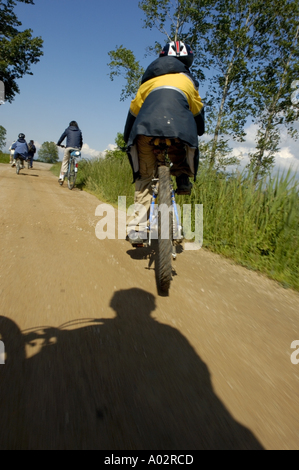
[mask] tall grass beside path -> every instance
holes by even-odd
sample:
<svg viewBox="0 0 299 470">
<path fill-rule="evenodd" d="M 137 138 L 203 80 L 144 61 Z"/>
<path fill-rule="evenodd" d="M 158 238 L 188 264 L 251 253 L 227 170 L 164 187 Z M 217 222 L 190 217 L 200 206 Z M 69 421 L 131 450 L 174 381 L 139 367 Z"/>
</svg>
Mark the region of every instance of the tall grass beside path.
<svg viewBox="0 0 299 470">
<path fill-rule="evenodd" d="M 265 273 L 271 278 L 280 282 L 286 287 L 292 287 L 299 290 L 299 199 L 298 182 L 291 172 L 269 177 L 267 181 L 261 180 L 257 186 L 254 182 L 254 174 L 244 173 L 231 178 L 204 169 L 200 174 L 191 196 L 192 204 L 203 204 L 204 216 L 204 246 L 213 251 L 233 259 L 244 266 Z M 179 203 L 189 202 L 186 200 Z"/>
</svg>

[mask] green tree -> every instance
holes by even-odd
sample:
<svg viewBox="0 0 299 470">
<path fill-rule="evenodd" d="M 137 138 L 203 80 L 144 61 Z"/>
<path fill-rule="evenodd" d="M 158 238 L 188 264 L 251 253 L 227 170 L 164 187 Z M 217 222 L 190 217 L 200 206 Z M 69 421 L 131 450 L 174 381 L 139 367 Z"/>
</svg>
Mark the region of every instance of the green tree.
<svg viewBox="0 0 299 470">
<path fill-rule="evenodd" d="M 107 151 L 106 154 L 105 159 L 123 161 L 126 157 L 127 159 L 127 155 L 125 151 L 126 144 L 124 140 L 124 137 L 122 133 L 117 133 L 117 136 L 115 140 L 116 148 L 113 150 Z"/>
<path fill-rule="evenodd" d="M 44 142 L 38 152 L 38 158 L 41 162 L 48 163 L 57 163 L 59 159 L 59 156 L 57 146 L 54 142 Z"/>
<path fill-rule="evenodd" d="M 215 0 L 201 0 L 199 8 L 199 0 L 141 0 L 139 7 L 145 15 L 144 24 L 144 28 L 157 29 L 161 34 L 166 35 L 167 41 L 175 41 L 185 39 L 189 39 L 189 44 L 192 43 L 192 39 L 189 35 L 190 30 L 190 22 L 192 19 L 194 13 L 196 10 L 196 18 L 197 24 L 196 26 L 201 35 L 208 29 L 208 24 L 206 21 L 207 13 L 207 9 L 211 8 L 215 2 Z M 159 47 L 155 49 L 159 49 L 160 44 L 156 43 Z"/>
<path fill-rule="evenodd" d="M 259 65 L 255 71 L 253 84 L 255 113 L 258 130 L 256 141 L 257 145 L 255 151 L 250 154 L 250 167 L 254 170 L 256 177 L 262 176 L 270 170 L 274 163 L 276 154 L 279 150 L 282 128 L 285 127 L 292 138 L 298 139 L 298 133 L 293 124 L 299 119 L 299 103 L 292 99 L 292 84 L 295 78 L 299 78 L 299 0 L 280 0 L 274 2 L 275 19 L 268 14 L 268 18 L 271 23 L 271 28 L 268 40 L 268 51 L 265 62 Z"/>
<path fill-rule="evenodd" d="M 168 0 L 143 0 L 139 3 L 139 7 L 143 12 L 145 16 L 144 23 L 144 28 L 155 28 L 166 37 L 166 41 L 175 40 L 179 38 L 185 38 L 183 31 L 187 28 L 191 13 L 198 0 L 175 0 L 175 2 Z M 126 82 L 121 92 L 121 101 L 133 97 L 137 92 L 140 84 L 144 69 L 136 59 L 133 51 L 128 49 L 122 45 L 109 52 L 111 61 L 108 65 L 111 70 L 109 77 L 113 81 L 115 77 L 123 76 Z M 205 30 L 207 26 L 203 20 L 204 14 L 197 13 L 197 26 L 201 31 Z M 162 44 L 156 41 L 154 46 L 149 46 L 147 50 L 149 54 L 157 53 L 162 48 Z M 198 76 L 202 81 L 205 77 L 199 69 Z M 211 0 L 206 0 L 207 3 L 211 3 Z"/>
<path fill-rule="evenodd" d="M 207 94 L 204 98 L 206 113 L 206 131 L 209 141 L 200 140 L 200 149 L 210 167 L 224 168 L 239 161 L 232 155 L 229 140 L 243 142 L 246 136 L 245 127 L 249 118 L 258 121 L 265 132 L 260 135 L 257 148 L 260 160 L 264 158 L 259 147 L 267 141 L 269 147 L 275 133 L 270 133 L 271 125 L 277 128 L 282 108 L 274 105 L 286 97 L 285 91 L 291 87 L 290 78 L 296 79 L 294 61 L 299 52 L 296 31 L 298 24 L 298 16 L 296 10 L 299 0 L 204 0 L 142 0 L 139 5 L 145 15 L 144 26 L 148 28 L 155 28 L 168 39 L 179 39 L 191 44 L 196 56 L 192 71 L 202 83 L 209 71 L 211 76 Z M 135 75 L 139 80 L 141 75 L 139 65 L 132 51 L 125 65 L 121 62 L 122 49 L 118 48 L 114 53 L 119 55 L 119 62 L 108 65 L 120 75 L 120 70 L 128 71 L 132 65 L 139 72 Z M 290 107 L 290 91 L 284 107 L 285 117 L 284 123 L 289 123 L 290 134 L 294 137 L 294 130 L 291 125 L 297 119 L 294 107 Z M 127 86 L 125 98 L 131 96 L 139 86 L 136 80 L 133 87 Z M 157 41 L 151 50 L 156 50 L 161 47 Z M 277 121 L 273 122 L 276 108 Z M 272 88 L 275 82 L 278 89 Z"/>
<path fill-rule="evenodd" d="M 271 22 L 267 20 L 269 14 L 274 22 L 274 8 L 269 0 L 217 0 L 212 10 L 207 13 L 208 27 L 203 37 L 197 31 L 197 15 L 202 15 L 201 8 L 201 0 L 198 0 L 197 7 L 193 11 L 190 32 L 197 58 L 197 66 L 201 64 L 201 54 L 205 54 L 206 60 L 202 64 L 213 72 L 205 101 L 207 112 L 207 134 L 213 136 L 209 142 L 201 144 L 211 166 L 222 167 L 235 163 L 236 159 L 229 156 L 231 151 L 228 144 L 229 139 L 240 142 L 244 142 L 246 134 L 244 129 L 249 117 L 254 115 L 255 110 L 252 93 L 252 78 L 257 66 L 263 62 L 269 50 L 269 31 L 271 31 Z"/>
<path fill-rule="evenodd" d="M 242 85 L 248 76 L 247 64 L 244 51 L 247 45 L 247 34 L 252 25 L 248 13 L 242 11 L 242 5 L 236 8 L 236 3 L 246 4 L 245 0 L 222 0 L 187 0 L 142 0 L 139 5 L 145 15 L 144 26 L 148 28 L 155 28 L 161 33 L 165 35 L 167 41 L 179 39 L 189 43 L 195 51 L 196 58 L 192 71 L 202 83 L 205 79 L 205 72 L 212 68 L 216 71 L 213 76 L 206 103 L 209 110 L 207 122 L 207 133 L 213 137 L 208 144 L 201 144 L 204 148 L 204 152 L 213 167 L 217 156 L 218 160 L 230 151 L 227 145 L 230 135 L 237 140 L 244 140 L 244 126 L 250 110 Z M 229 161 L 222 158 L 221 167 L 237 161 L 232 157 Z M 162 47 L 157 41 L 152 51 Z M 110 66 L 115 66 L 112 62 Z"/>
<path fill-rule="evenodd" d="M 1 152 L 4 147 L 5 147 L 6 143 L 6 129 L 2 126 L 0 124 L 0 150 Z"/>
<path fill-rule="evenodd" d="M 127 49 L 122 46 L 116 48 L 114 51 L 110 51 L 109 54 L 111 61 L 108 65 L 111 70 L 109 75 L 112 82 L 117 76 L 124 76 L 126 83 L 125 87 L 122 89 L 121 96 L 122 101 L 130 97 L 135 95 L 137 93 L 144 70 L 140 65 L 139 61 L 136 60 L 134 54 L 131 50 Z"/>
<path fill-rule="evenodd" d="M 14 11 L 16 4 L 15 0 L 0 0 L 0 80 L 5 84 L 5 97 L 8 102 L 12 102 L 16 94 L 20 92 L 17 80 L 27 74 L 32 75 L 31 66 L 39 62 L 39 58 L 43 55 L 42 49 L 43 41 L 40 37 L 33 37 L 31 28 L 20 32 L 18 28 L 23 25 L 18 19 Z M 34 4 L 33 0 L 16 0 L 18 1 L 29 4 Z"/>
</svg>

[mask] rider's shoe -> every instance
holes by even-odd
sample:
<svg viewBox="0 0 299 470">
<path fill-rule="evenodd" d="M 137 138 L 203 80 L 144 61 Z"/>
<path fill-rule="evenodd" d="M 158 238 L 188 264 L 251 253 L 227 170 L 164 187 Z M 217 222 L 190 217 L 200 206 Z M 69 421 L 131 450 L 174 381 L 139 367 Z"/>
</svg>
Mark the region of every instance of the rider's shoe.
<svg viewBox="0 0 299 470">
<path fill-rule="evenodd" d="M 15 167 L 16 165 L 16 161 L 14 160 L 11 165 L 11 167 Z"/>
<path fill-rule="evenodd" d="M 147 241 L 147 236 L 148 238 L 147 232 L 143 231 L 137 232 L 136 233 L 133 229 L 128 235 L 126 239 L 133 245 L 144 245 Z"/>
<path fill-rule="evenodd" d="M 176 191 L 177 195 L 191 195 L 191 191 L 193 186 L 189 179 L 188 175 L 184 174 L 180 175 L 181 176 L 176 177 L 177 189 Z"/>
<path fill-rule="evenodd" d="M 64 179 L 63 178 L 59 178 L 58 181 L 58 183 L 62 186 L 64 182 Z"/>
</svg>

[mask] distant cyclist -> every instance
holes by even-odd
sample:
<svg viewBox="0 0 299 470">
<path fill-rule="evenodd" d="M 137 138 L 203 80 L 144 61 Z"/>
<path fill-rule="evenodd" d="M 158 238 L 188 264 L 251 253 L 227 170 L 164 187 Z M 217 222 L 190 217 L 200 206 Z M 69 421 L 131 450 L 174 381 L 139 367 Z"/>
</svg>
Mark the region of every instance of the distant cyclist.
<svg viewBox="0 0 299 470">
<path fill-rule="evenodd" d="M 33 140 L 30 140 L 29 144 L 28 145 L 28 149 L 29 167 L 32 168 L 33 168 L 33 162 L 34 156 L 36 152 L 36 148 Z"/>
<path fill-rule="evenodd" d="M 61 136 L 57 143 L 57 146 L 60 146 L 64 139 L 66 138 L 66 146 L 63 160 L 61 168 L 59 180 L 58 181 L 60 184 L 64 182 L 64 179 L 67 172 L 69 160 L 71 155 L 71 152 L 77 150 L 81 150 L 83 144 L 83 140 L 82 133 L 76 121 L 71 121 L 68 128 L 64 132 Z"/>
<path fill-rule="evenodd" d="M 15 142 L 16 141 L 12 142 L 12 144 L 9 148 L 10 156 L 10 164 L 13 164 L 14 158 L 14 154 L 15 150 L 11 148 L 13 147 L 12 146 Z"/>
<path fill-rule="evenodd" d="M 190 46 L 178 41 L 167 44 L 161 52 L 159 58 L 152 62 L 144 73 L 140 87 L 135 98 L 131 103 L 125 127 L 124 138 L 127 145 L 129 158 L 133 171 L 136 189 L 135 196 L 135 203 L 143 204 L 149 212 L 152 193 L 151 181 L 157 172 L 157 163 L 154 151 L 154 141 L 158 138 L 167 138 L 170 145 L 168 154 L 172 163 L 171 174 L 176 177 L 177 187 L 177 194 L 185 194 L 190 195 L 192 187 L 189 177 L 196 177 L 199 159 L 198 144 L 198 137 L 205 133 L 204 116 L 204 107 L 198 92 L 198 83 L 189 70 L 193 62 L 194 56 Z M 133 217 L 129 219 L 128 224 L 132 221 Z"/>
<path fill-rule="evenodd" d="M 27 143 L 25 139 L 25 135 L 21 132 L 18 136 L 18 139 L 11 147 L 12 150 L 15 150 L 14 155 L 14 160 L 12 164 L 14 167 L 18 158 L 22 161 L 22 167 L 20 168 L 24 168 L 24 161 L 28 159 L 28 147 Z"/>
</svg>

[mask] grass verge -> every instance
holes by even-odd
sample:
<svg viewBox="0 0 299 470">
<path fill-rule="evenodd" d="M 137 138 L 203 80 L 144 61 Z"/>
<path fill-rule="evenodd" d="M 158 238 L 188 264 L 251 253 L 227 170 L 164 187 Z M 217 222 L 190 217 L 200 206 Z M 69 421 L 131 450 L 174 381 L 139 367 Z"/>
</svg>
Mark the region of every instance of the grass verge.
<svg viewBox="0 0 299 470">
<path fill-rule="evenodd" d="M 2 163 L 9 164 L 10 162 L 10 156 L 9 154 L 5 154 L 1 152 L 0 153 L 0 163 Z"/>
</svg>

